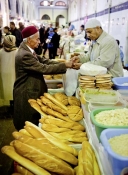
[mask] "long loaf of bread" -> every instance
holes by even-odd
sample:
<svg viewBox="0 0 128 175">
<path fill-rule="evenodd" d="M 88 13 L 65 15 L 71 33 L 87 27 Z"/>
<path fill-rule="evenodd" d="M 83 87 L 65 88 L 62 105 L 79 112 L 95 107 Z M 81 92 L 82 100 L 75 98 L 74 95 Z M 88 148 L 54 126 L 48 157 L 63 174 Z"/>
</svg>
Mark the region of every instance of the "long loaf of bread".
<svg viewBox="0 0 128 175">
<path fill-rule="evenodd" d="M 50 132 L 51 135 L 59 139 L 65 139 L 72 142 L 81 143 L 84 141 L 88 140 L 87 137 L 83 136 L 84 137 L 77 136 L 76 138 L 76 135 L 71 135 L 69 134 L 68 136 L 68 134 L 62 137 L 60 132 L 60 135 L 59 133 L 55 133 L 51 132 L 53 133 Z"/>
<path fill-rule="evenodd" d="M 43 104 L 47 106 L 55 111 L 56 111 L 62 114 L 63 115 L 67 115 L 67 114 L 66 110 L 63 109 L 53 103 L 47 98 L 43 96 L 42 96 L 41 100 L 43 103 Z"/>
<path fill-rule="evenodd" d="M 42 105 L 41 108 L 41 110 L 45 113 L 49 115 L 51 115 L 66 121 L 72 122 L 72 120 L 67 117 L 64 116 L 60 113 L 56 111 L 55 111 L 48 107 L 44 105 Z"/>
<path fill-rule="evenodd" d="M 19 154 L 29 159 L 35 163 L 39 166 L 46 169 L 47 170 L 51 172 L 53 172 L 64 175 L 74 175 L 74 171 L 69 164 L 68 164 L 62 160 L 56 157 L 51 154 L 45 152 L 41 150 L 35 148 L 31 146 L 21 142 L 17 140 L 15 140 L 13 144 L 16 151 Z"/>
<path fill-rule="evenodd" d="M 39 105 L 38 106 L 37 102 L 30 101 L 30 103 L 31 107 L 32 107 L 37 111 L 43 116 L 47 116 L 41 109 Z"/>
<path fill-rule="evenodd" d="M 93 168 L 93 154 L 94 154 L 91 146 L 89 142 L 85 141 L 82 143 L 82 154 L 83 162 L 84 172 L 85 174 L 94 175 Z"/>
<path fill-rule="evenodd" d="M 34 175 L 34 174 L 22 166 L 18 164 L 16 167 L 17 172 L 22 174 L 23 175 Z"/>
<path fill-rule="evenodd" d="M 77 158 L 70 153 L 67 153 L 69 152 L 63 150 L 49 142 L 46 138 L 40 139 L 34 139 L 22 134 L 18 132 L 13 132 L 13 137 L 18 140 L 33 147 L 38 148 L 36 149 L 42 150 L 47 153 L 47 152 L 57 157 L 63 159 L 61 160 L 66 160 L 64 161 L 71 163 L 69 164 L 77 165 L 78 161 Z"/>
<path fill-rule="evenodd" d="M 37 99 L 36 101 L 39 106 L 42 106 L 42 102 L 41 99 Z"/>
<path fill-rule="evenodd" d="M 62 128 L 66 127 L 64 128 L 69 128 L 73 130 L 77 130 L 84 131 L 84 127 L 80 124 L 77 122 L 72 122 L 74 121 L 70 122 L 69 122 L 59 119 L 56 118 L 51 116 L 46 116 L 48 117 L 41 118 L 39 121 L 43 124 L 44 123 L 49 124 L 53 124 L 59 127 L 64 127 Z"/>
<path fill-rule="evenodd" d="M 61 102 L 56 99 L 51 95 L 48 93 L 44 93 L 44 96 L 50 100 L 55 104 L 61 108 L 67 111 L 68 110 L 66 106 Z"/>
<path fill-rule="evenodd" d="M 26 168 L 32 172 L 36 175 L 51 175 L 51 174 L 39 166 L 37 165 L 33 162 L 18 154 L 12 146 L 5 146 L 1 148 L 2 153 L 3 153 L 7 155 L 14 160 Z"/>
<path fill-rule="evenodd" d="M 93 156 L 93 165 L 94 171 L 93 169 L 94 175 L 101 175 L 100 169 L 97 162 L 95 155 L 94 153 Z"/>
<path fill-rule="evenodd" d="M 58 139 L 57 139 L 41 129 L 42 128 L 37 127 L 37 126 L 30 122 L 26 121 L 25 124 L 27 126 L 31 126 L 32 129 L 30 130 L 35 133 L 36 132 L 42 136 L 43 137 L 47 138 L 49 141 L 63 150 L 64 150 L 76 156 L 78 155 L 78 153 L 76 149 L 72 147 L 65 144 Z"/>
<path fill-rule="evenodd" d="M 66 106 L 68 105 L 68 97 L 63 93 L 55 93 L 54 96 L 57 100 L 61 102 Z"/>
<path fill-rule="evenodd" d="M 54 132 L 58 133 L 68 131 L 70 131 L 70 129 L 66 128 L 61 128 L 53 124 L 44 124 L 40 127 L 44 130 L 50 132 Z"/>
<path fill-rule="evenodd" d="M 28 130 L 22 129 L 20 130 L 19 131 L 19 132 L 30 137 L 31 137 L 33 136 L 26 131 Z"/>
<path fill-rule="evenodd" d="M 78 167 L 77 174 L 75 175 L 84 175 L 83 161 L 82 154 L 82 150 L 80 150 L 78 156 Z"/>
</svg>

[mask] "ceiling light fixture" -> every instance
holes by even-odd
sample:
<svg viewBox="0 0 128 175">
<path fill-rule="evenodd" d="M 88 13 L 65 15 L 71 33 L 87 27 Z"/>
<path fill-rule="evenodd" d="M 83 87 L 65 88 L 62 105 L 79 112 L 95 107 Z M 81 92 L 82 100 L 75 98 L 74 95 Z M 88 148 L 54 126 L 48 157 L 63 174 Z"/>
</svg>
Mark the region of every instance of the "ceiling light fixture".
<svg viewBox="0 0 128 175">
<path fill-rule="evenodd" d="M 45 0 L 44 2 L 44 6 L 48 6 L 48 1 Z"/>
</svg>

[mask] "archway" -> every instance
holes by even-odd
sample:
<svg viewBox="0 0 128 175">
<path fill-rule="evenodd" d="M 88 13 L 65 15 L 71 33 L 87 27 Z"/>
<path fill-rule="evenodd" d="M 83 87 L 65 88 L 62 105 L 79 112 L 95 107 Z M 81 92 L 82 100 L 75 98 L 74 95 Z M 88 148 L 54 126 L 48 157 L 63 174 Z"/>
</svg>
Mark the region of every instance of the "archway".
<svg viewBox="0 0 128 175">
<path fill-rule="evenodd" d="M 49 15 L 45 14 L 46 15 L 43 15 L 41 19 L 44 20 L 50 20 L 50 19 Z"/>
<path fill-rule="evenodd" d="M 56 27 L 58 27 L 66 24 L 66 20 L 64 16 L 62 15 L 58 15 L 56 18 Z"/>
</svg>

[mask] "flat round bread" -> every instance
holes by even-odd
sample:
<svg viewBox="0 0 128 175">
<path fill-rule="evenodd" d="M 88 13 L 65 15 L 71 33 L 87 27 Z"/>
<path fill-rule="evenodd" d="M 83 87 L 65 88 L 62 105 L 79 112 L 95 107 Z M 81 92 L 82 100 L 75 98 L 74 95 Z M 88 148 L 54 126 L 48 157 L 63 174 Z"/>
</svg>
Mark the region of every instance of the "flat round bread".
<svg viewBox="0 0 128 175">
<path fill-rule="evenodd" d="M 101 83 L 97 83 L 96 81 L 96 85 L 103 85 L 101 86 L 113 85 L 113 83 L 111 82 Z"/>
<path fill-rule="evenodd" d="M 106 81 L 107 80 L 111 81 L 111 78 L 96 78 L 96 81 Z"/>
<path fill-rule="evenodd" d="M 81 83 L 85 83 L 87 84 L 92 83 L 96 83 L 93 81 L 78 81 Z"/>
<path fill-rule="evenodd" d="M 110 80 L 100 80 L 96 81 L 96 83 L 108 83 L 112 81 Z"/>
<path fill-rule="evenodd" d="M 74 121 L 80 121 L 83 117 L 83 113 L 82 108 L 81 108 L 78 106 L 68 106 L 68 111 L 67 109 L 68 117 Z"/>
<path fill-rule="evenodd" d="M 87 80 L 95 80 L 96 78 L 95 77 L 87 76 L 80 76 L 80 79 Z"/>
<path fill-rule="evenodd" d="M 107 78 L 108 77 L 109 78 L 113 76 L 110 74 L 104 74 L 102 75 L 97 75 L 96 78 L 101 77 L 106 77 Z"/>
<path fill-rule="evenodd" d="M 95 83 L 91 82 L 93 83 L 89 82 L 84 82 L 86 83 L 79 83 L 82 85 L 95 85 Z"/>
</svg>

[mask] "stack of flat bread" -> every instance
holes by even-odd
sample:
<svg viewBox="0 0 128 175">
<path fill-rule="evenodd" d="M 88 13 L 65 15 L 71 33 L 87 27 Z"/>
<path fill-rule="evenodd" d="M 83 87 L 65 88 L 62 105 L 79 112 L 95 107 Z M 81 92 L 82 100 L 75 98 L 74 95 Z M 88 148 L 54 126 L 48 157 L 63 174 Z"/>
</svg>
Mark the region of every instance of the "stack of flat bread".
<svg viewBox="0 0 128 175">
<path fill-rule="evenodd" d="M 103 74 L 105 75 L 100 75 L 96 76 L 96 87 L 102 89 L 111 89 L 113 85 L 113 84 L 111 80 L 112 75 L 110 74 Z"/>
<path fill-rule="evenodd" d="M 94 88 L 107 89 L 111 89 L 113 85 L 112 81 L 111 80 L 112 75 L 110 74 L 102 74 L 104 75 L 90 76 L 82 76 L 82 74 L 79 78 L 79 87 L 80 87 L 84 89 L 89 88 Z"/>
<path fill-rule="evenodd" d="M 79 87 L 81 87 L 85 89 L 86 88 L 95 88 L 95 82 L 96 78 L 91 76 L 80 76 L 79 79 Z"/>
</svg>

